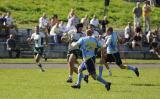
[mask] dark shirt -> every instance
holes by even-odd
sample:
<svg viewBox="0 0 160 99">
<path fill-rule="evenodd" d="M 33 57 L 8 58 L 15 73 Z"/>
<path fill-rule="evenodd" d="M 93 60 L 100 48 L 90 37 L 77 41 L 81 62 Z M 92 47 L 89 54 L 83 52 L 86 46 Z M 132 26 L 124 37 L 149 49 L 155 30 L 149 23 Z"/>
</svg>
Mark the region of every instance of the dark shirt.
<svg viewBox="0 0 160 99">
<path fill-rule="evenodd" d="M 142 37 L 141 36 L 137 36 L 137 34 L 134 38 L 135 41 L 141 41 L 142 39 Z"/>
<path fill-rule="evenodd" d="M 4 25 L 2 24 L 6 22 L 6 18 L 2 17 L 0 17 L 0 25 Z"/>
<path fill-rule="evenodd" d="M 102 27 L 102 31 L 105 32 L 106 28 L 106 25 L 110 22 L 107 20 L 102 20 L 101 23 Z"/>
<path fill-rule="evenodd" d="M 7 39 L 6 45 L 7 43 L 7 48 L 15 49 L 16 47 L 16 43 L 15 39 L 9 39 L 11 38 Z"/>
</svg>

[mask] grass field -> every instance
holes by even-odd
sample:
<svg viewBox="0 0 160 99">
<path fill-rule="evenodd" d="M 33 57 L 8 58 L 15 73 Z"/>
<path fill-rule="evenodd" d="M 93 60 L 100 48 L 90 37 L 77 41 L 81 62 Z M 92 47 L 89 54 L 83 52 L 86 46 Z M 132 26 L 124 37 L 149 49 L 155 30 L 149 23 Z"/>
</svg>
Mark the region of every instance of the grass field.
<svg viewBox="0 0 160 99">
<path fill-rule="evenodd" d="M 125 63 L 132 64 L 149 64 L 160 63 L 160 60 L 156 59 L 158 60 L 150 60 L 136 59 L 125 59 L 121 60 Z M 2 64 L 7 63 L 34 63 L 34 60 L 31 58 L 25 58 L 13 59 L 9 59 L 3 58 L 5 59 L 0 59 L 0 63 L 4 63 Z M 43 62 L 46 63 L 67 63 L 67 60 L 65 59 L 48 59 L 47 62 Z M 96 62 L 97 62 L 98 64 L 99 60 L 98 58 Z M 79 63 L 80 62 L 83 60 L 79 59 Z M 42 61 L 44 61 L 43 59 Z"/>
<path fill-rule="evenodd" d="M 68 72 L 67 70 L 62 68 L 60 70 L 59 68 L 55 69 L 49 69 L 44 73 L 41 72 L 37 69 L 0 69 L 0 99 L 160 99 L 160 77 L 159 72 L 160 74 L 160 68 L 156 67 L 154 68 L 140 68 L 140 72 L 141 74 L 139 78 L 135 76 L 135 74 L 130 71 L 122 70 L 121 70 L 117 68 L 112 68 L 113 76 L 109 77 L 107 76 L 107 72 L 104 72 L 103 77 L 108 80 L 112 82 L 112 86 L 110 91 L 108 93 L 105 89 L 104 86 L 97 82 L 89 78 L 89 83 L 87 84 L 83 81 L 82 80 L 82 85 L 80 90 L 70 88 L 71 84 L 69 84 L 65 82 L 67 77 L 68 77 Z M 78 75 L 75 75 L 74 83 L 75 82 L 77 78 L 76 76 Z"/>
<path fill-rule="evenodd" d="M 38 23 L 38 20 L 41 15 L 45 12 L 47 13 L 49 18 L 54 14 L 58 14 L 60 19 L 66 20 L 67 19 L 67 15 L 70 9 L 73 8 L 74 8 L 78 16 L 81 17 L 87 14 L 91 17 L 94 13 L 95 14 L 97 15 L 99 19 L 102 19 L 104 14 L 103 15 L 104 5 L 104 0 L 0 0 L 0 13 L 2 12 L 11 11 L 14 18 L 19 27 L 24 28 L 24 27 L 29 28 L 33 27 L 34 25 Z M 133 2 L 127 2 L 127 0 L 111 0 L 108 13 L 110 24 L 108 25 L 113 26 L 116 28 L 124 28 L 124 25 L 125 27 L 128 21 L 129 21 L 133 22 L 132 11 L 132 10 L 135 5 L 135 3 Z M 156 27 L 158 24 L 160 27 L 160 22 L 159 18 L 160 12 L 160 8 L 154 7 L 151 9 L 153 10 L 151 14 L 151 20 L 152 24 L 151 25 L 152 27 Z"/>
</svg>

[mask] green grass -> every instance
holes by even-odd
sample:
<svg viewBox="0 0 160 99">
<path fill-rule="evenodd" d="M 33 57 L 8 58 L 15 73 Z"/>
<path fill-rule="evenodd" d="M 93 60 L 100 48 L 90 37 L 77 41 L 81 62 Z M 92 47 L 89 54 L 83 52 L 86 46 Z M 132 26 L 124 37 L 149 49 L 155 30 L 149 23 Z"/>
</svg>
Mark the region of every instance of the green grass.
<svg viewBox="0 0 160 99">
<path fill-rule="evenodd" d="M 46 12 L 50 18 L 53 14 L 58 14 L 60 19 L 66 20 L 67 16 L 68 13 L 71 8 L 74 8 L 75 9 L 78 16 L 81 17 L 87 14 L 91 17 L 94 13 L 95 14 L 99 17 L 98 18 L 102 19 L 103 15 L 104 4 L 104 0 L 34 0 L 36 2 L 32 2 L 33 0 L 0 0 L 0 12 L 3 12 L 10 11 L 14 14 L 12 14 L 16 21 L 19 27 L 32 27 L 39 22 L 37 21 L 42 14 L 42 13 Z M 127 2 L 124 0 L 111 0 L 108 14 L 110 23 L 110 26 L 113 26 L 117 28 L 124 28 L 128 21 L 133 21 L 132 12 L 132 10 L 135 5 L 135 3 L 133 2 Z M 159 18 L 160 12 L 160 8 L 158 8 L 154 7 L 151 15 L 152 27 L 156 27 L 158 24 L 160 27 L 160 22 Z"/>
<path fill-rule="evenodd" d="M 103 76 L 107 81 L 111 81 L 112 82 L 112 86 L 110 91 L 108 93 L 105 89 L 104 86 L 97 82 L 89 78 L 89 83 L 87 84 L 83 81 L 82 80 L 82 85 L 80 90 L 72 89 L 70 86 L 72 85 L 65 82 L 68 76 L 68 71 L 65 69 L 49 69 L 44 73 L 41 72 L 37 69 L 0 69 L 0 99 L 160 99 L 160 93 L 159 95 L 160 89 L 160 79 L 159 71 L 160 73 L 160 68 L 154 67 L 156 68 L 141 68 L 140 71 L 141 75 L 139 78 L 134 75 L 131 71 L 121 70 L 117 68 L 112 68 L 113 76 L 109 77 L 107 76 L 107 72 L 104 72 Z M 74 77 L 74 82 L 76 82 L 77 76 L 76 74 Z"/>
<path fill-rule="evenodd" d="M 123 59 L 124 64 L 125 63 L 134 64 L 149 64 L 160 63 L 160 61 L 158 60 L 149 60 L 135 59 Z M 13 59 L 7 59 L 3 58 L 5 59 L 0 59 L 0 63 L 34 63 L 34 60 L 31 58 L 27 58 Z M 45 63 L 67 63 L 67 60 L 65 59 L 48 59 L 47 62 L 44 62 Z M 96 62 L 97 62 L 98 64 L 99 60 L 98 58 Z M 80 62 L 83 60 L 79 59 L 79 63 Z M 42 60 L 44 61 L 44 59 Z"/>
</svg>

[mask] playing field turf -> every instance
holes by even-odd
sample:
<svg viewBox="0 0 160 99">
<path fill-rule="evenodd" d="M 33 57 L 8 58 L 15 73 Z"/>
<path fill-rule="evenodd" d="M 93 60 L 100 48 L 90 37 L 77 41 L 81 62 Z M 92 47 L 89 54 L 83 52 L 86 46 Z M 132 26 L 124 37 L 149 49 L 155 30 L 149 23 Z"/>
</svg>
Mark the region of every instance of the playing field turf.
<svg viewBox="0 0 160 99">
<path fill-rule="evenodd" d="M 66 80 L 68 76 L 68 72 L 66 68 L 48 68 L 46 72 L 42 73 L 37 69 L 33 68 L 23 69 L 7 69 L 1 68 L 0 71 L 0 99 L 160 99 L 160 74 L 159 76 L 160 71 L 160 67 L 156 66 L 157 67 L 140 67 L 140 78 L 136 77 L 134 73 L 130 71 L 122 70 L 118 68 L 113 67 L 112 70 L 113 75 L 109 78 L 107 75 L 106 69 L 103 75 L 103 76 L 107 81 L 111 81 L 112 83 L 111 89 L 109 92 L 105 89 L 103 85 L 89 78 L 89 82 L 87 85 L 83 80 L 82 83 L 81 89 L 74 89 L 70 88 L 71 84 L 66 83 Z M 78 75 L 74 75 L 74 82 L 76 82 L 77 76 Z"/>
</svg>

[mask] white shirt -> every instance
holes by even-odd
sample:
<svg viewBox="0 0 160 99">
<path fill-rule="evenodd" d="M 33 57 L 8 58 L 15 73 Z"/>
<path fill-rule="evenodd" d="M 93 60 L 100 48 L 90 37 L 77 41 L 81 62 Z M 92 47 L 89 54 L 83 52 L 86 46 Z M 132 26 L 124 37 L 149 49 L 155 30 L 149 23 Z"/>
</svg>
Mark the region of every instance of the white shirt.
<svg viewBox="0 0 160 99">
<path fill-rule="evenodd" d="M 4 17 L 6 18 L 6 24 L 8 25 L 12 25 L 13 19 L 10 15 L 10 17 L 8 16 Z"/>
<path fill-rule="evenodd" d="M 76 29 L 76 27 L 74 26 L 69 26 L 71 27 L 66 27 L 66 32 L 73 31 L 71 30 L 75 31 Z"/>
<path fill-rule="evenodd" d="M 60 33 L 60 31 L 59 27 L 58 27 L 55 25 L 51 28 L 50 35 L 56 35 Z"/>
<path fill-rule="evenodd" d="M 93 26 L 98 27 L 99 23 L 99 20 L 97 19 L 91 19 L 90 22 L 90 24 L 95 25 Z"/>
<path fill-rule="evenodd" d="M 68 19 L 68 22 L 66 27 L 68 28 L 72 26 L 75 26 L 74 22 L 75 18 L 76 17 L 72 17 Z"/>
<path fill-rule="evenodd" d="M 44 47 L 44 44 L 45 34 L 41 32 L 38 33 L 40 34 L 34 33 L 31 35 L 31 39 L 33 39 L 35 44 L 35 47 Z"/>
<path fill-rule="evenodd" d="M 68 30 L 66 30 L 66 26 L 63 24 L 59 24 L 59 26 L 60 32 L 64 33 Z"/>
<path fill-rule="evenodd" d="M 87 27 L 89 24 L 89 20 L 85 18 L 83 18 L 82 17 L 81 22 L 84 26 L 85 27 Z"/>
<path fill-rule="evenodd" d="M 92 37 L 98 38 L 99 36 L 99 32 L 95 31 L 93 31 Z"/>
<path fill-rule="evenodd" d="M 39 22 L 39 27 L 43 29 L 45 29 L 48 24 L 48 22 L 47 18 L 40 17 Z"/>
<path fill-rule="evenodd" d="M 78 47 L 74 47 L 70 46 L 73 45 L 71 44 L 79 40 L 80 38 L 85 36 L 85 33 L 77 33 L 77 31 L 76 30 L 72 30 L 68 32 L 68 35 L 70 39 L 70 41 L 71 41 L 73 42 L 69 43 L 69 49 L 71 50 L 76 49 L 80 49 Z"/>
<path fill-rule="evenodd" d="M 128 26 L 126 26 L 125 29 L 124 34 L 125 38 L 129 38 L 131 34 L 132 31 L 130 27 Z"/>
</svg>

